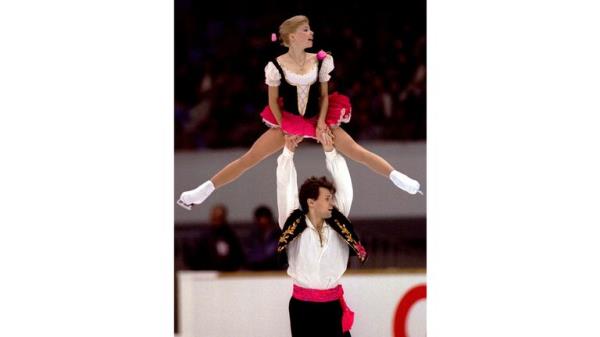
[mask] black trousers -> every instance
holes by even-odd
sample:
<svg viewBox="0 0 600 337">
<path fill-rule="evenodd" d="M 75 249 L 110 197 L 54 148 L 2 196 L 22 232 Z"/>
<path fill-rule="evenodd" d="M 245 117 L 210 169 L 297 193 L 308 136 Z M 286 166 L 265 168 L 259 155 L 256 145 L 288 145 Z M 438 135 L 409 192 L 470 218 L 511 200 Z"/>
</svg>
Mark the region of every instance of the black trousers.
<svg viewBox="0 0 600 337">
<path fill-rule="evenodd" d="M 342 309 L 340 301 L 322 302 L 313 302 L 301 301 L 292 297 L 289 303 L 289 309 L 292 337 L 351 337 L 350 332 L 342 333 Z"/>
</svg>

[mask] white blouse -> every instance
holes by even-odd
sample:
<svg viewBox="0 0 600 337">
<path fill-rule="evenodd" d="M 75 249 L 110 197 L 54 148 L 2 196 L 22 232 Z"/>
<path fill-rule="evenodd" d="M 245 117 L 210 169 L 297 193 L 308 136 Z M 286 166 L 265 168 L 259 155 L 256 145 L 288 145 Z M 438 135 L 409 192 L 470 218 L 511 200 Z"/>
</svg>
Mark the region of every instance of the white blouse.
<svg viewBox="0 0 600 337">
<path fill-rule="evenodd" d="M 339 285 L 339 280 L 346 270 L 349 256 L 349 246 L 341 236 L 326 223 L 323 224 L 323 243 L 322 246 L 317 231 L 307 216 L 306 220 L 307 228 L 289 244 L 287 250 L 289 267 L 287 273 L 293 279 L 295 284 L 305 288 L 318 289 L 329 289 Z M 282 229 L 285 221 L 292 211 L 299 208 L 297 175 L 293 161 L 294 153 L 285 148 L 277 160 L 277 196 L 279 216 L 279 224 Z M 326 160 L 326 167 L 332 176 L 336 189 L 334 204 L 344 215 L 348 216 L 353 198 L 353 190 L 350 176 L 346 162 L 343 156 L 339 155 L 335 149 L 330 152 L 325 152 Z"/>
<path fill-rule="evenodd" d="M 304 115 L 306 108 L 310 86 L 317 81 L 317 74 L 318 62 L 316 62 L 312 68 L 306 74 L 297 74 L 287 69 L 282 66 L 285 77 L 288 83 L 297 87 L 298 101 L 298 109 L 301 115 Z M 269 62 L 264 69 L 265 73 L 265 83 L 269 86 L 279 86 L 281 83 L 281 75 L 276 66 L 271 62 Z M 327 82 L 331 79 L 330 72 L 335 68 L 332 55 L 327 55 L 323 61 L 318 76 L 319 82 Z"/>
</svg>

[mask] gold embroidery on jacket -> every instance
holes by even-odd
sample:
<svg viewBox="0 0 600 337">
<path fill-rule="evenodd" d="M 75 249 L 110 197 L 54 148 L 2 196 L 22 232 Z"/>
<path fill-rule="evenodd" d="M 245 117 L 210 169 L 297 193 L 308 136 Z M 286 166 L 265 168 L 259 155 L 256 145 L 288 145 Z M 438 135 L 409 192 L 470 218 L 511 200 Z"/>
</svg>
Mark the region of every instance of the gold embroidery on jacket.
<svg viewBox="0 0 600 337">
<path fill-rule="evenodd" d="M 355 243 L 356 245 L 356 241 L 352 238 L 351 234 L 344 224 L 342 224 L 336 219 L 335 221 L 336 225 L 340 228 L 347 242 L 352 246 L 354 246 Z"/>
<path fill-rule="evenodd" d="M 291 224 L 289 228 L 284 231 L 280 237 L 279 242 L 279 246 L 277 249 L 278 253 L 284 250 L 289 242 L 288 241 L 289 237 L 294 234 L 294 232 L 296 229 L 301 220 L 301 218 L 299 218 Z"/>
<path fill-rule="evenodd" d="M 353 239 L 351 234 L 344 224 L 340 223 L 339 220 L 335 219 L 335 224 L 339 227 L 343 234 L 347 243 L 353 248 L 358 255 L 359 251 L 357 247 L 358 242 L 357 242 Z"/>
</svg>

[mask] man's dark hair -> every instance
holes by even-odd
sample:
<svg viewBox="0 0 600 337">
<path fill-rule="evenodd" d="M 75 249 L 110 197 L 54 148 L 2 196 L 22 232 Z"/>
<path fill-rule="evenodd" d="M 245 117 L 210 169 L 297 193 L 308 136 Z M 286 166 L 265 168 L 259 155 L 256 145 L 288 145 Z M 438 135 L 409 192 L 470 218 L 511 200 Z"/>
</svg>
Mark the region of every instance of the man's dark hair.
<svg viewBox="0 0 600 337">
<path fill-rule="evenodd" d="M 273 217 L 272 212 L 270 208 L 264 205 L 260 205 L 262 206 L 257 207 L 254 212 L 254 217 L 258 219 L 258 218 L 262 217 L 266 217 L 270 219 Z"/>
<path fill-rule="evenodd" d="M 335 188 L 333 183 L 328 180 L 325 176 L 319 178 L 312 176 L 305 181 L 301 186 L 299 192 L 299 200 L 302 211 L 306 213 L 308 212 L 308 206 L 307 199 L 312 199 L 316 200 L 319 195 L 319 188 L 322 187 L 327 189 L 333 194 L 335 194 Z"/>
</svg>

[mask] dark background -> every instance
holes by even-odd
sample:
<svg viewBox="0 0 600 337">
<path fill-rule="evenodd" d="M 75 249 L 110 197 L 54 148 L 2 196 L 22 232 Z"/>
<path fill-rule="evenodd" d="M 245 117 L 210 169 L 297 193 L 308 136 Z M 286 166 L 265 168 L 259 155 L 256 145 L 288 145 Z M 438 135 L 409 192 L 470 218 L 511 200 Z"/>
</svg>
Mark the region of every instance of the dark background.
<svg viewBox="0 0 600 337">
<path fill-rule="evenodd" d="M 270 41 L 271 32 L 277 32 L 282 21 L 294 15 L 302 14 L 309 17 L 311 28 L 315 33 L 315 46 L 307 51 L 314 52 L 322 49 L 332 53 L 336 64 L 330 83 L 330 92 L 338 91 L 350 97 L 353 108 L 352 121 L 343 127 L 357 140 L 424 140 L 426 136 L 426 107 L 425 74 L 426 57 L 425 20 L 425 0 L 405 2 L 363 1 L 295 1 L 277 2 L 273 1 L 241 2 L 226 0 L 213 2 L 209 11 L 204 1 L 176 0 L 175 7 L 175 150 L 193 150 L 207 148 L 249 147 L 266 129 L 258 115 L 267 103 L 267 87 L 264 83 L 264 68 L 269 60 L 285 52 L 286 48 Z"/>
</svg>

